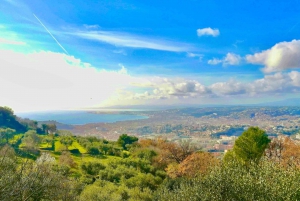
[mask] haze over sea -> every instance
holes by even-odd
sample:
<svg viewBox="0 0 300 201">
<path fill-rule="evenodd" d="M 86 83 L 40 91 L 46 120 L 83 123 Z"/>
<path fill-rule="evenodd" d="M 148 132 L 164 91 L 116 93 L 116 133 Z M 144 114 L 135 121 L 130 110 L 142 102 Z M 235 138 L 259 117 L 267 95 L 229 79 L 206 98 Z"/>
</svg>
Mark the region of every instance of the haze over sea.
<svg viewBox="0 0 300 201">
<path fill-rule="evenodd" d="M 139 115 L 117 114 L 101 114 L 92 113 L 89 111 L 56 111 L 52 112 L 48 111 L 49 112 L 41 112 L 21 113 L 17 113 L 18 116 L 22 118 L 28 118 L 32 120 L 41 121 L 52 121 L 52 120 L 60 123 L 72 125 L 81 125 L 91 123 L 111 123 L 119 121 L 125 121 L 132 120 L 145 119 L 149 117 Z"/>
</svg>

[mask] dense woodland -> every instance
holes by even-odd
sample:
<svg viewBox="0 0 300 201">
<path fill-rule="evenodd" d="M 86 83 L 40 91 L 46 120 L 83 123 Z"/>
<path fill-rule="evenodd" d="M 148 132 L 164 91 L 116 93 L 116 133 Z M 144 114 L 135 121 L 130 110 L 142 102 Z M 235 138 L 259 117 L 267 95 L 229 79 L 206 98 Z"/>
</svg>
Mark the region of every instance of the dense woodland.
<svg viewBox="0 0 300 201">
<path fill-rule="evenodd" d="M 153 139 L 141 139 L 123 133 L 116 142 L 94 137 L 79 137 L 66 130 L 57 130 L 55 124 L 43 124 L 27 119 L 21 119 L 14 115 L 13 110 L 7 107 L 0 107 L 0 199 L 9 201 L 18 200 L 54 200 L 109 201 L 128 200 L 133 201 L 168 200 L 223 200 L 300 200 L 300 146 L 298 142 L 286 137 L 276 138 L 271 141 L 263 130 L 256 127 L 251 127 L 247 130 L 236 140 L 233 150 L 229 151 L 223 156 L 217 157 L 210 153 L 201 151 L 200 147 L 190 141 L 182 141 L 178 143 L 168 141 L 162 137 Z"/>
</svg>

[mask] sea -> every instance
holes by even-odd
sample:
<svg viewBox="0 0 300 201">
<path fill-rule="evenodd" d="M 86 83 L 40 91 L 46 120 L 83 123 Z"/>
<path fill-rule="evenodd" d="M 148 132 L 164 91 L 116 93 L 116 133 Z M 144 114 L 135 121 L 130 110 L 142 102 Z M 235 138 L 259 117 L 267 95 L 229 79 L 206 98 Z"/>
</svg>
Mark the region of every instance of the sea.
<svg viewBox="0 0 300 201">
<path fill-rule="evenodd" d="M 97 114 L 90 111 L 56 111 L 48 112 L 50 111 L 46 112 L 35 112 L 17 113 L 16 115 L 22 118 L 26 118 L 37 121 L 55 121 L 63 124 L 74 125 L 82 125 L 92 123 L 112 123 L 120 121 L 137 120 L 143 119 L 147 119 L 149 117 L 145 116 L 137 115 L 119 114 L 115 113 L 111 114 L 107 114 L 99 113 Z"/>
</svg>

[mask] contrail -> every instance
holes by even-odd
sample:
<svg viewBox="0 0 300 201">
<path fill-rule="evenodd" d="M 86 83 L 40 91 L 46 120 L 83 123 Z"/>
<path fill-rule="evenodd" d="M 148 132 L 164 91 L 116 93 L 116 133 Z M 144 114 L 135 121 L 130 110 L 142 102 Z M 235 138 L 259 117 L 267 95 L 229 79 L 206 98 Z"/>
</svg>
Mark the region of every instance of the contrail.
<svg viewBox="0 0 300 201">
<path fill-rule="evenodd" d="M 300 21 L 296 23 L 287 33 L 290 33 L 300 22 Z"/>
<path fill-rule="evenodd" d="M 64 52 L 68 54 L 68 52 L 66 50 L 57 40 L 51 33 L 47 28 L 34 13 L 33 15 L 38 21 L 45 29 L 56 42 L 62 49 Z"/>
</svg>

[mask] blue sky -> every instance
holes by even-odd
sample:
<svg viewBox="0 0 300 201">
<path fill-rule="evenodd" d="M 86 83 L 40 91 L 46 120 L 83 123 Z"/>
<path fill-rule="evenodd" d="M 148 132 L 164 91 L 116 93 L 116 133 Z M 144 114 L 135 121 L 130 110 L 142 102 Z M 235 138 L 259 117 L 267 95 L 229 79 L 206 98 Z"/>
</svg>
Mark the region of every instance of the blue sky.
<svg viewBox="0 0 300 201">
<path fill-rule="evenodd" d="M 7 105 L 18 111 L 96 107 L 126 105 L 133 107 L 137 105 L 157 105 L 234 104 L 267 102 L 288 98 L 299 97 L 300 83 L 300 42 L 299 38 L 300 26 L 300 1 L 214 1 L 136 1 L 109 0 L 105 1 L 88 0 L 84 1 L 74 0 L 53 0 L 49 1 L 33 0 L 0 0 L 0 51 L 1 73 L 0 88 L 4 93 L 0 98 L 0 105 Z"/>
</svg>

